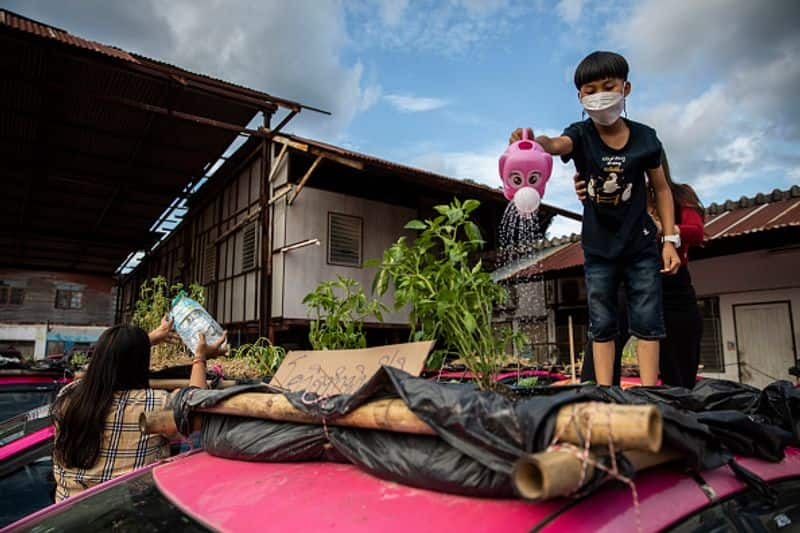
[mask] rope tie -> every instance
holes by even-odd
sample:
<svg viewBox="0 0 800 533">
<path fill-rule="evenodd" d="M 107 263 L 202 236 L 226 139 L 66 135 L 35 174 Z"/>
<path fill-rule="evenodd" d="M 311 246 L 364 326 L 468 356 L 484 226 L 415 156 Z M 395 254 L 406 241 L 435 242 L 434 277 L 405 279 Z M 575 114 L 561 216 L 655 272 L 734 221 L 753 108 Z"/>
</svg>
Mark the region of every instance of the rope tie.
<svg viewBox="0 0 800 533">
<path fill-rule="evenodd" d="M 571 407 L 570 419 L 553 438 L 546 451 L 563 451 L 571 454 L 581 461 L 582 465 L 578 488 L 582 487 L 586 480 L 589 465 L 612 478 L 630 487 L 636 520 L 637 533 L 642 531 L 640 503 L 635 483 L 632 479 L 619 472 L 611 421 L 612 417 L 612 404 L 606 404 L 606 422 L 609 436 L 608 449 L 611 464 L 610 468 L 591 458 L 590 447 L 592 430 L 595 420 L 595 415 L 601 414 L 597 407 L 584 407 L 579 414 L 578 405 L 574 403 Z M 564 431 L 570 424 L 574 426 L 576 434 L 583 442 L 582 448 L 570 443 L 560 441 Z M 582 434 L 579 418 L 585 419 L 586 433 L 585 438 Z"/>
</svg>

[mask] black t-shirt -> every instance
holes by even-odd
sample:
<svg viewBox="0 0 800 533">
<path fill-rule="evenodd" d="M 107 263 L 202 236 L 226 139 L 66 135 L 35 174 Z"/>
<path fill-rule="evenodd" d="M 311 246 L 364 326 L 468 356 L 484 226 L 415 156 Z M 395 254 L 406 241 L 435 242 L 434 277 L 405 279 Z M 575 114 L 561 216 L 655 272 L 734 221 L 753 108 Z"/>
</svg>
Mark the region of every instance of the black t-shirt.
<svg viewBox="0 0 800 533">
<path fill-rule="evenodd" d="M 654 129 L 639 123 L 624 119 L 630 130 L 629 140 L 623 148 L 616 150 L 606 145 L 602 140 L 592 120 L 588 119 L 581 122 L 574 123 L 565 129 L 563 134 L 571 139 L 573 144 L 573 152 L 561 157 L 564 162 L 573 159 L 581 178 L 587 182 L 587 197 L 583 204 L 582 244 L 586 253 L 613 259 L 625 252 L 632 253 L 655 240 L 656 228 L 647 212 L 647 193 L 645 171 L 660 167 L 662 147 Z"/>
</svg>

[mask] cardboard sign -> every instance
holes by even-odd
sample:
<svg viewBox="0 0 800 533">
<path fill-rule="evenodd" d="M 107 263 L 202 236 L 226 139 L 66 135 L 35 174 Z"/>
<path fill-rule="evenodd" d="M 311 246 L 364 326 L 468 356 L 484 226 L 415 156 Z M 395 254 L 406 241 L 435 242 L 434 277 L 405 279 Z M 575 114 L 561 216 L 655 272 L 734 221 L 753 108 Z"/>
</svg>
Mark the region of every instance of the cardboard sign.
<svg viewBox="0 0 800 533">
<path fill-rule="evenodd" d="M 434 345 L 434 341 L 419 342 L 384 346 L 373 348 L 350 350 L 312 351 L 292 351 L 287 354 L 270 383 L 274 386 L 291 391 L 301 391 L 314 392 L 322 396 L 353 393 L 366 382 L 384 365 L 391 366 L 405 371 L 413 375 L 419 375 L 430 352 Z"/>
</svg>

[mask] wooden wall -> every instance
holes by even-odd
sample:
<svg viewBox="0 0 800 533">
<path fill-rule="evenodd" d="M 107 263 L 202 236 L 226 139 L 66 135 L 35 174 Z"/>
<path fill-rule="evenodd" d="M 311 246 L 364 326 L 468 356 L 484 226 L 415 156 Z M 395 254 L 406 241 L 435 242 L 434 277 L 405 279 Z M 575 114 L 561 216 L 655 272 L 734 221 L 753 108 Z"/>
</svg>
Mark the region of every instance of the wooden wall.
<svg viewBox="0 0 800 533">
<path fill-rule="evenodd" d="M 248 151 L 246 146 L 224 164 L 204 188 L 208 188 L 198 204 L 191 206 L 183 221 L 122 283 L 122 306 L 119 312 L 124 319 L 129 319 L 142 281 L 163 274 L 170 282 L 199 283 L 205 287 L 206 307 L 233 335 L 257 335 L 260 312 L 261 264 L 260 198 L 261 162 L 258 152 Z"/>
<path fill-rule="evenodd" d="M 114 317 L 114 279 L 110 276 L 100 276 L 83 274 L 41 271 L 2 269 L 0 273 L 0 280 L 4 285 L 25 290 L 22 305 L 0 304 L 0 322 L 6 323 L 25 324 L 49 323 L 69 325 L 92 325 L 107 326 L 112 324 Z M 56 293 L 58 289 L 81 291 L 81 307 L 77 309 L 56 309 Z"/>
</svg>

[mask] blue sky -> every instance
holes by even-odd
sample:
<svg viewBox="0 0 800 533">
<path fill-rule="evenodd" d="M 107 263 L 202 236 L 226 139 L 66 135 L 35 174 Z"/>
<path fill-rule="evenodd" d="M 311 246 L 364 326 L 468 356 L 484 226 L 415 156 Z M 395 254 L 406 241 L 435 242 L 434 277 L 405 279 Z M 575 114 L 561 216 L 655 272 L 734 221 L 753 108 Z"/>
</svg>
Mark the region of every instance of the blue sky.
<svg viewBox="0 0 800 533">
<path fill-rule="evenodd" d="M 482 0 L 221 1 L 139 0 L 134 2 L 21 0 L 0 2 L 11 9 L 87 37 L 333 111 L 333 118 L 306 114 L 293 121 L 289 130 L 392 160 L 498 186 L 496 164 L 511 129 L 530 125 L 538 132 L 556 133 L 582 116 L 571 77 L 579 59 L 597 48 L 623 52 L 630 62 L 633 91 L 627 103 L 630 118 L 654 125 L 665 145 L 676 180 L 692 183 L 706 203 L 800 184 L 800 107 L 795 100 L 800 84 L 800 2 L 735 0 L 550 1 Z M 571 191 L 571 167 L 557 163 L 544 201 L 575 210 L 580 209 Z M 577 231 L 576 225 L 563 221 L 553 227 L 554 234 Z"/>
</svg>

